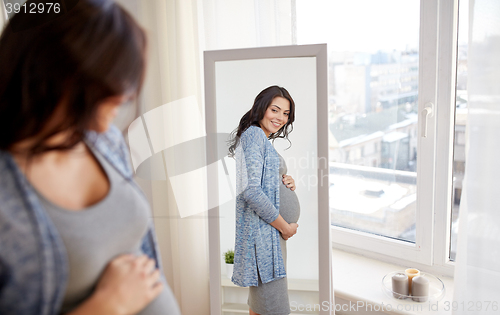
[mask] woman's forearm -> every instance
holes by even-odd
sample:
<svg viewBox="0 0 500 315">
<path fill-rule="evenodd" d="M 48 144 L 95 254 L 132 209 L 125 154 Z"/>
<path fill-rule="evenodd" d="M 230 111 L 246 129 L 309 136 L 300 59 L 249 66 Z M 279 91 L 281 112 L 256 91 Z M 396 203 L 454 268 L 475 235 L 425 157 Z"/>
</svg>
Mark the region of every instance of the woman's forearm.
<svg viewBox="0 0 500 315">
<path fill-rule="evenodd" d="M 260 186 L 248 186 L 243 193 L 244 200 L 248 203 L 258 216 L 262 218 L 265 222 L 271 224 L 279 216 L 279 212 L 264 192 Z"/>
<path fill-rule="evenodd" d="M 277 219 L 274 221 L 270 223 L 273 227 L 274 227 L 280 232 L 283 239 L 287 240 L 291 237 L 297 233 L 298 224 L 296 223 L 292 223 L 290 224 L 285 221 L 281 215 L 279 215 Z"/>
<path fill-rule="evenodd" d="M 286 222 L 280 214 L 277 219 L 270 223 L 271 225 L 277 229 L 280 233 L 285 234 L 289 234 L 290 232 L 291 227 L 290 227 L 289 223 Z"/>
</svg>

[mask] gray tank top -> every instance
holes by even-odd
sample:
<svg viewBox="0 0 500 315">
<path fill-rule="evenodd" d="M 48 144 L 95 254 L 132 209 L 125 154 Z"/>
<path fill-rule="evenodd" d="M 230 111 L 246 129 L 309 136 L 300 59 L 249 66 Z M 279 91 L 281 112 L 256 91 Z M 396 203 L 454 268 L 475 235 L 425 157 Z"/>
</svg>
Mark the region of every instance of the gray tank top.
<svg viewBox="0 0 500 315">
<path fill-rule="evenodd" d="M 49 201 L 37 192 L 47 212 L 58 230 L 67 251 L 69 266 L 69 277 L 61 311 L 61 313 L 69 312 L 80 304 L 91 295 L 103 271 L 108 263 L 117 256 L 125 253 L 142 254 L 141 248 L 141 242 L 147 231 L 150 214 L 149 205 L 135 188 L 130 185 L 99 152 L 91 149 L 103 168 L 110 182 L 110 189 L 107 196 L 98 203 L 79 211 L 73 211 L 62 208 Z M 165 285 L 162 293 L 138 314 L 147 315 L 180 314 L 177 303 L 168 285 Z"/>
<path fill-rule="evenodd" d="M 284 158 L 279 154 L 280 160 L 280 166 L 279 170 L 280 180 L 280 205 L 279 210 L 280 214 L 286 222 L 291 223 L 297 223 L 300 215 L 300 206 L 298 198 L 295 192 L 288 188 L 286 186 L 282 181 L 282 175 L 287 173 L 287 167 Z"/>
</svg>

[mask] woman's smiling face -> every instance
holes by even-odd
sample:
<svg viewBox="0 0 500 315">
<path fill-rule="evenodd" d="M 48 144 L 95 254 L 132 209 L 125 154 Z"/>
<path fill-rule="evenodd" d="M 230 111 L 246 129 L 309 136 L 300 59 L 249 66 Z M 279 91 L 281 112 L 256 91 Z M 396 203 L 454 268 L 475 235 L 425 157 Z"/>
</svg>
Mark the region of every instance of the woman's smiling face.
<svg viewBox="0 0 500 315">
<path fill-rule="evenodd" d="M 279 96 L 274 98 L 268 107 L 263 118 L 259 123 L 261 127 L 265 133 L 268 138 L 271 133 L 276 133 L 280 129 L 287 123 L 289 117 L 290 111 L 290 102 L 285 98 Z"/>
</svg>

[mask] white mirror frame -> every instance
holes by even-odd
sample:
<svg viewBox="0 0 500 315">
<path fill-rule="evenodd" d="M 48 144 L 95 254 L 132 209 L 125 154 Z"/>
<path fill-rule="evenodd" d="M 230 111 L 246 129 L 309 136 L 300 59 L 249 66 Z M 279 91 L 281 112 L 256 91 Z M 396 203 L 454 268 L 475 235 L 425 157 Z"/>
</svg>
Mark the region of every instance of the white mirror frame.
<svg viewBox="0 0 500 315">
<path fill-rule="evenodd" d="M 205 51 L 204 56 L 205 104 L 205 111 L 207 134 L 217 134 L 216 105 L 216 62 L 226 61 L 279 58 L 316 57 L 317 124 L 317 132 L 318 138 L 317 145 L 318 159 L 328 160 L 328 118 L 327 47 L 325 43 L 315 45 L 297 45 L 227 50 Z M 329 314 L 334 306 L 332 276 L 332 250 L 330 232 L 329 190 L 327 185 L 318 185 L 318 272 L 320 314 Z M 210 315 L 221 315 L 221 261 L 220 240 L 219 207 L 209 209 L 208 215 L 209 219 L 209 259 L 210 281 Z M 218 204 L 218 191 L 217 172 L 208 168 L 208 204 Z M 215 138 L 207 137 L 207 160 L 217 160 L 217 144 Z M 318 162 L 318 178 L 322 178 L 322 174 L 329 174 L 328 166 Z M 323 307 L 327 302 L 329 307 Z"/>
</svg>

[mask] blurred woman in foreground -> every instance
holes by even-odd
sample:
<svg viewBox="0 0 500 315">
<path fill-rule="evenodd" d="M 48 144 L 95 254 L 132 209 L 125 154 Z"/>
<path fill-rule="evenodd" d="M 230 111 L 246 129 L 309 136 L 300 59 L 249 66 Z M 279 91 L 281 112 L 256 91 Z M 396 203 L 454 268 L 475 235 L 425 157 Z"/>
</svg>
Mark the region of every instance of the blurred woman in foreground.
<svg viewBox="0 0 500 315">
<path fill-rule="evenodd" d="M 128 158 L 128 150 L 120 132 L 111 123 L 122 103 L 138 95 L 144 78 L 146 39 L 145 33 L 125 10 L 112 1 L 98 0 L 62 1 L 61 11 L 42 14 L 19 12 L 11 18 L 0 38 L 0 314 L 39 314 L 43 315 L 68 314 L 136 314 L 147 315 L 180 314 L 177 304 L 163 277 L 148 202 L 133 180 Z M 31 4 L 48 6 L 42 1 L 27 1 L 27 9 Z"/>
</svg>

